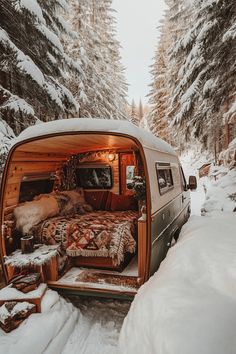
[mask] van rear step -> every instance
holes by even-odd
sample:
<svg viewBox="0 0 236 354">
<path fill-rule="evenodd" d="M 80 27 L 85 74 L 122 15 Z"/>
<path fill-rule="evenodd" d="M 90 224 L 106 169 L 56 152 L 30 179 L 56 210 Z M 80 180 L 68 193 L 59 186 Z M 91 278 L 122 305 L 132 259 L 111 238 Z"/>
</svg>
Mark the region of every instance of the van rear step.
<svg viewBox="0 0 236 354">
<path fill-rule="evenodd" d="M 126 295 L 129 297 L 134 297 L 139 287 L 138 282 L 138 278 L 134 276 L 129 276 L 123 275 L 117 272 L 73 267 L 63 276 L 57 281 L 52 281 L 48 282 L 49 286 L 54 289 L 64 289 L 69 291 L 71 290 L 80 292 L 93 293 L 101 292 L 105 294 L 111 294 L 123 296 Z"/>
</svg>

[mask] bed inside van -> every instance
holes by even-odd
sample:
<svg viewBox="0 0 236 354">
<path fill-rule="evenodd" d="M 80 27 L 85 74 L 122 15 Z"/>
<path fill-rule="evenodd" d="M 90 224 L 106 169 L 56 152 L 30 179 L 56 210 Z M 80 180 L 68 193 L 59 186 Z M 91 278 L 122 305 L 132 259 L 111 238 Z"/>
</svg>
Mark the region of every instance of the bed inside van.
<svg viewBox="0 0 236 354">
<path fill-rule="evenodd" d="M 14 277 L 30 269 L 20 263 L 8 261 L 19 256 L 28 258 L 27 254 L 21 255 L 21 237 L 33 238 L 34 249 L 46 251 L 42 246 L 55 247 L 57 252 L 55 259 L 44 267 L 40 267 L 44 280 L 54 289 L 72 289 L 86 291 L 134 294 L 144 281 L 144 265 L 146 261 L 146 225 L 145 214 L 142 215 L 140 206 L 146 204 L 144 163 L 140 149 L 136 142 L 132 139 L 118 134 L 85 132 L 87 133 L 63 133 L 39 138 L 29 139 L 15 147 L 8 162 L 4 192 L 2 197 L 3 223 L 2 254 L 6 261 L 6 275 L 8 282 Z M 135 175 L 138 180 L 136 191 L 133 183 Z M 37 262 L 29 268 L 38 268 Z M 140 197 L 140 190 L 144 196 Z"/>
</svg>

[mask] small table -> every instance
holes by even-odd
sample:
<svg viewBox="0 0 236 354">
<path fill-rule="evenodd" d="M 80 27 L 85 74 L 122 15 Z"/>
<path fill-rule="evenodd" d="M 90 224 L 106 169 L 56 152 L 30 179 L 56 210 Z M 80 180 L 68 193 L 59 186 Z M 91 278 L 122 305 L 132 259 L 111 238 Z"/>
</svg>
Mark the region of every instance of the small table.
<svg viewBox="0 0 236 354">
<path fill-rule="evenodd" d="M 59 245 L 42 245 L 34 250 L 34 252 L 27 254 L 22 254 L 21 250 L 16 250 L 10 255 L 4 257 L 4 262 L 7 268 L 9 278 L 12 278 L 15 274 L 19 273 L 19 270 L 27 268 L 27 269 L 36 271 L 40 272 L 43 281 L 49 280 L 54 281 L 58 280 L 58 273 L 57 254 Z"/>
<path fill-rule="evenodd" d="M 47 289 L 47 285 L 45 283 L 41 283 L 38 287 L 38 288 L 34 290 L 27 293 L 24 293 L 12 287 L 11 284 L 4 288 L 0 290 L 0 306 L 4 304 L 5 302 L 10 301 L 22 302 L 26 301 L 30 303 L 35 304 L 37 312 L 41 312 L 41 301 Z"/>
</svg>

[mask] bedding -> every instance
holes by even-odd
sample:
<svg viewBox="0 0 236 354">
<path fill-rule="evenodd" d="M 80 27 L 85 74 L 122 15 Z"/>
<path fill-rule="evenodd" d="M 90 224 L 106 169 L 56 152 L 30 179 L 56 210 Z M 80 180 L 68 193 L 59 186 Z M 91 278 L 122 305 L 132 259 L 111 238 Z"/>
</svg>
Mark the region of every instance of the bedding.
<svg viewBox="0 0 236 354">
<path fill-rule="evenodd" d="M 84 215 L 77 215 L 66 217 L 54 217 L 45 221 L 30 229 L 38 243 L 52 244 L 61 243 L 62 249 L 66 250 L 67 255 L 73 257 L 81 256 L 90 257 L 111 257 L 114 266 L 120 265 L 124 259 L 125 252 L 134 253 L 136 248 L 135 234 L 136 228 L 136 221 L 139 214 L 135 211 L 122 211 L 116 212 L 99 211 L 88 213 Z"/>
<path fill-rule="evenodd" d="M 78 189 L 69 191 L 57 192 L 53 192 L 49 194 L 42 194 L 35 197 L 33 201 L 26 202 L 20 205 L 14 209 L 14 215 L 16 222 L 16 229 L 24 235 L 28 234 L 33 226 L 34 226 L 45 220 L 54 216 L 61 215 L 61 216 L 75 214 L 84 214 L 93 210 L 93 208 L 85 201 L 83 189 L 78 188 Z"/>
</svg>

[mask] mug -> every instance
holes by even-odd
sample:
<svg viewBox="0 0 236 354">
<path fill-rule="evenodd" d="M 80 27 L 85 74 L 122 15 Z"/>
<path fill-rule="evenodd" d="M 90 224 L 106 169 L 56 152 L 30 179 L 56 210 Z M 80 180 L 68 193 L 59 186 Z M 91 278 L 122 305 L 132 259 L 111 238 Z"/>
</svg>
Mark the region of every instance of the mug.
<svg viewBox="0 0 236 354">
<path fill-rule="evenodd" d="M 32 253 L 34 250 L 33 236 L 25 236 L 20 239 L 21 241 L 21 250 L 23 254 Z"/>
</svg>

